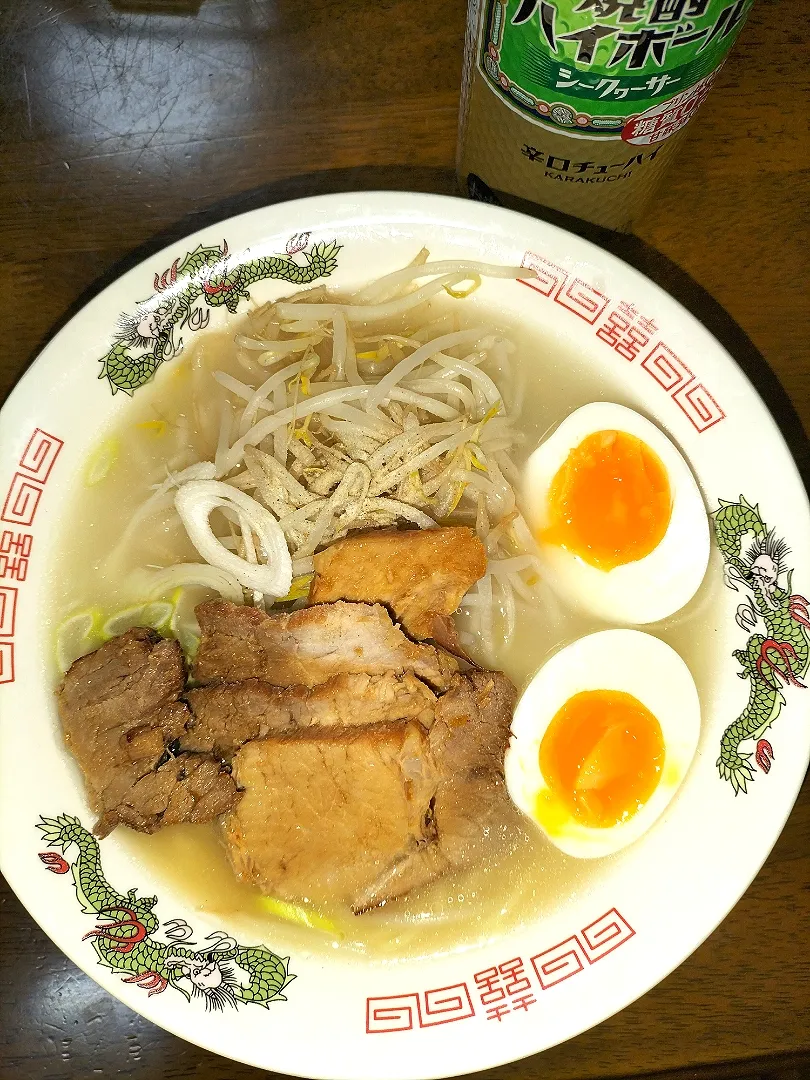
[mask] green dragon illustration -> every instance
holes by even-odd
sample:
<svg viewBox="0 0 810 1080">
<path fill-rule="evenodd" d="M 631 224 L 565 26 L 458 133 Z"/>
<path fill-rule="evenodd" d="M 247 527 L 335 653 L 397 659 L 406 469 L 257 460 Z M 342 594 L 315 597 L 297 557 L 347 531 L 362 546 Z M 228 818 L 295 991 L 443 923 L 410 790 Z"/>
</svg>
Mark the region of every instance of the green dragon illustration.
<svg viewBox="0 0 810 1080">
<path fill-rule="evenodd" d="M 52 819 L 43 817 L 38 825 L 50 847 L 66 852 L 73 844 L 79 851 L 72 865 L 55 851 L 42 852 L 39 857 L 49 870 L 60 875 L 71 870 L 76 893 L 84 913 L 97 915 L 99 923 L 83 937 L 91 940 L 101 964 L 124 976 L 123 981 L 148 990 L 148 996 L 163 992 L 169 984 L 189 999 L 203 999 L 207 1009 L 223 1011 L 227 1005 L 236 1008 L 239 1003 L 253 1003 L 267 1007 L 271 1001 L 286 1000 L 282 992 L 295 976 L 288 974 L 288 958 L 283 959 L 264 947 L 243 947 L 221 930 L 207 936 L 209 947 L 190 949 L 192 929 L 185 920 L 173 919 L 163 924 L 164 941 L 156 938 L 160 923 L 153 911 L 158 898 L 137 896 L 134 888 L 124 896 L 113 889 L 103 874 L 98 841 L 74 816 L 62 815 Z"/>
<path fill-rule="evenodd" d="M 766 633 L 752 633 L 745 649 L 736 650 L 733 655 L 742 665 L 739 677 L 750 681 L 749 700 L 743 712 L 724 732 L 717 764 L 721 777 L 731 783 L 735 793 L 744 792 L 755 775 L 750 759 L 765 773 L 769 773 L 774 755 L 770 742 L 762 737 L 778 716 L 785 701 L 781 685 L 806 688 L 802 678 L 807 674 L 810 657 L 810 602 L 803 596 L 792 593 L 792 572 L 786 565 L 789 547 L 765 526 L 757 506 L 751 506 L 742 495 L 736 503 L 719 500 L 720 506 L 713 516 L 717 541 L 726 565 L 726 585 L 736 591 L 745 590 L 751 595 L 737 608 L 736 621 L 741 628 L 750 632 L 763 623 Z M 748 740 L 757 740 L 755 751 L 743 752 L 740 745 Z M 743 554 L 743 544 L 748 536 L 752 538 L 749 549 Z"/>
<path fill-rule="evenodd" d="M 286 254 L 249 260 L 244 251 L 237 256 L 229 256 L 228 245 L 205 247 L 201 245 L 181 259 L 177 259 L 162 275 L 154 274 L 154 296 L 137 304 L 134 313 L 121 315 L 116 341 L 100 361 L 102 368 L 98 379 L 108 379 L 113 395 L 119 391 L 132 395 L 134 390 L 148 382 L 161 364 L 177 355 L 185 344 L 179 334 L 184 327 L 194 332 L 208 325 L 210 313 L 206 308 L 224 307 L 234 314 L 241 299 L 250 299 L 248 287 L 257 281 L 274 278 L 300 286 L 331 275 L 337 266 L 337 255 L 341 247 L 336 241 L 316 243 L 307 251 L 310 233 L 303 233 L 292 236 L 286 245 Z M 299 253 L 305 262 L 294 259 Z"/>
</svg>

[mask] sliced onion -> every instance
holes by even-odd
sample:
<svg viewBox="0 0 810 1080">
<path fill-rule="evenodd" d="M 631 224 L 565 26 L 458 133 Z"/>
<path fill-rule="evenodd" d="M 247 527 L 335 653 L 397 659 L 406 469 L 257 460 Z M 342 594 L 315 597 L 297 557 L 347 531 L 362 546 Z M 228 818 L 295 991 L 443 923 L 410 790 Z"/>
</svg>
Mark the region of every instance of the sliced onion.
<svg viewBox="0 0 810 1080">
<path fill-rule="evenodd" d="M 119 635 L 134 626 L 145 626 L 160 631 L 169 629 L 173 608 L 172 604 L 164 602 L 151 602 L 117 612 L 106 621 L 101 629 L 105 640 Z"/>
<path fill-rule="evenodd" d="M 175 506 L 192 543 L 203 559 L 213 566 L 231 573 L 244 587 L 276 598 L 284 596 L 289 592 L 292 579 L 292 563 L 284 535 L 278 522 L 268 510 L 244 492 L 216 480 L 195 480 L 182 485 L 175 494 Z M 253 564 L 229 551 L 213 533 L 209 520 L 210 514 L 217 508 L 231 509 L 242 516 L 256 535 L 265 563 Z"/>
<path fill-rule="evenodd" d="M 98 609 L 92 609 L 69 617 L 58 628 L 56 638 L 56 659 L 59 672 L 63 674 L 67 671 L 75 660 L 91 651 L 100 644 L 99 624 L 102 616 Z"/>
<path fill-rule="evenodd" d="M 134 595 L 157 598 L 177 590 L 198 587 L 218 592 L 224 599 L 236 604 L 244 604 L 244 595 L 241 585 L 231 573 L 206 563 L 180 563 L 162 568 L 146 568 L 133 571 L 127 580 L 128 592 Z"/>
<path fill-rule="evenodd" d="M 155 489 L 155 495 L 160 495 L 174 487 L 178 487 L 186 481 L 212 479 L 216 474 L 216 468 L 214 462 L 202 461 L 188 466 L 180 472 L 169 476 L 161 485 Z"/>
</svg>

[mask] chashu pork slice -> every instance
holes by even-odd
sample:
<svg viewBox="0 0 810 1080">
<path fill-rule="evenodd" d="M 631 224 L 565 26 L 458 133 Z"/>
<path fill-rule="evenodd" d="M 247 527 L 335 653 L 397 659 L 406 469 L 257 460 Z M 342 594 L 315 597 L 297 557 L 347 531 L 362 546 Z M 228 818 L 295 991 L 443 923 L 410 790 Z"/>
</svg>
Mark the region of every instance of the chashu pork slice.
<svg viewBox="0 0 810 1080">
<path fill-rule="evenodd" d="M 236 682 L 253 678 L 279 686 L 302 685 L 312 687 L 342 673 L 378 675 L 411 671 L 435 690 L 445 690 L 458 666 L 452 656 L 431 645 L 413 643 L 392 621 L 386 609 L 380 605 L 338 602 L 313 606 L 287 614 L 267 614 L 257 608 L 244 607 L 220 600 L 201 604 L 196 610 L 202 636 L 193 672 L 198 683 Z"/>
<path fill-rule="evenodd" d="M 515 687 L 501 672 L 473 670 L 455 676 L 449 689 L 437 702 L 434 721 L 428 737 L 429 750 L 438 781 L 433 803 L 434 840 L 401 853 L 365 890 L 355 896 L 353 906 L 356 913 L 380 906 L 433 880 L 450 869 L 459 869 L 480 859 L 488 838 L 512 825 L 518 816 L 506 789 L 503 766 L 516 699 Z"/>
<path fill-rule="evenodd" d="M 424 682 L 407 672 L 403 674 L 339 674 L 314 687 L 299 686 L 281 687 L 254 679 L 236 683 L 222 683 L 190 690 L 185 695 L 192 719 L 180 743 L 184 749 L 213 753 L 228 758 L 245 742 L 277 734 L 289 734 L 303 729 L 349 727 L 415 719 L 428 729 L 432 723 L 436 697 Z"/>
<path fill-rule="evenodd" d="M 330 545 L 314 557 L 315 574 L 310 588 L 309 603 L 314 604 L 338 600 L 376 602 L 386 605 L 410 636 L 419 639 L 440 638 L 438 627 L 444 626 L 470 587 L 486 573 L 487 559 L 484 544 L 469 527 L 443 527 L 428 530 L 414 529 L 405 531 L 376 529 L 358 533 Z"/>
<path fill-rule="evenodd" d="M 431 842 L 435 836 L 431 804 L 438 780 L 428 748 L 428 735 L 420 723 L 406 722 L 275 737 L 246 743 L 236 754 L 233 764 L 235 779 L 245 795 L 224 823 L 230 860 L 238 877 L 284 900 L 341 901 L 351 904 L 398 858 Z"/>
<path fill-rule="evenodd" d="M 395 899 L 483 856 L 488 838 L 515 820 L 516 814 L 506 792 L 502 767 L 515 700 L 513 685 L 499 672 L 474 671 L 454 677 L 449 691 L 437 700 L 430 731 L 417 721 L 349 727 L 315 728 L 245 743 L 233 759 L 234 778 L 245 793 L 238 807 L 227 817 L 225 828 L 231 860 L 238 875 L 266 892 L 286 900 L 346 901 L 357 914 Z"/>
<path fill-rule="evenodd" d="M 70 668 L 57 692 L 57 702 L 67 748 L 74 754 L 84 774 L 90 805 L 100 816 L 94 830 L 103 837 L 120 822 L 147 833 L 169 823 L 208 821 L 231 808 L 240 798 L 232 778 L 211 756 L 192 754 L 171 755 L 166 749 L 182 734 L 191 715 L 179 697 L 185 682 L 185 664 L 178 642 L 161 639 L 153 630 L 135 627 L 78 660 Z"/>
</svg>

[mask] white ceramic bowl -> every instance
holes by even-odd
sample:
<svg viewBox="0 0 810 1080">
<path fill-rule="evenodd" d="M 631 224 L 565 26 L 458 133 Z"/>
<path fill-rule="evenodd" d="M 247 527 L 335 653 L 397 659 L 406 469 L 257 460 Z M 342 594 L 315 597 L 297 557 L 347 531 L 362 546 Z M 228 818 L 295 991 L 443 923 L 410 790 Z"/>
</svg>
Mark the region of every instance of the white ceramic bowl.
<svg viewBox="0 0 810 1080">
<path fill-rule="evenodd" d="M 222 222 L 149 258 L 93 299 L 50 343 L 3 407 L 0 455 L 0 865 L 33 917 L 72 960 L 112 993 L 155 1023 L 210 1050 L 266 1069 L 311 1077 L 381 1080 L 439 1077 L 485 1068 L 543 1050 L 598 1023 L 644 993 L 691 953 L 733 906 L 759 869 L 785 823 L 805 771 L 810 743 L 810 694 L 802 686 L 809 662 L 810 519 L 802 485 L 778 430 L 749 382 L 715 339 L 669 296 L 619 260 L 564 231 L 491 206 L 425 195 L 381 193 L 327 196 L 279 205 Z M 197 247 L 221 247 L 224 237 L 229 248 L 226 287 L 245 262 L 291 250 L 300 266 L 310 265 L 316 244 L 341 244 L 329 285 L 355 285 L 406 263 L 424 244 L 435 258 L 461 257 L 530 265 L 539 275 L 529 282 L 488 281 L 485 294 L 506 321 L 519 322 L 582 354 L 681 447 L 693 467 L 710 511 L 732 502 L 720 519 L 725 546 L 727 586 L 705 613 L 715 632 L 698 754 L 680 794 L 654 829 L 557 910 L 470 951 L 387 964 L 357 955 L 286 947 L 284 926 L 267 946 L 288 960 L 295 981 L 265 1009 L 255 979 L 232 1010 L 207 1013 L 200 998 L 184 996 L 207 935 L 230 928 L 197 910 L 133 856 L 114 834 L 101 843 L 102 869 L 92 867 L 91 818 L 77 770 L 62 743 L 52 695 L 51 645 L 42 630 L 49 597 L 49 575 L 72 478 L 105 426 L 125 414 L 132 398 L 110 390 L 137 371 L 129 360 L 101 370 L 121 313 L 138 311 L 143 330 L 149 331 L 149 302 L 162 275 Z M 135 884 L 138 897 L 127 899 L 144 936 L 140 948 L 121 953 L 118 972 L 99 963 L 96 915 Z M 793 551 L 779 567 L 762 557 L 749 578 L 732 563 L 738 542 L 746 552 L 754 535 L 748 528 L 773 530 Z M 218 268 L 197 304 L 214 326 L 226 318 Z M 261 300 L 289 292 L 288 282 L 260 275 L 250 292 Z M 232 960 L 259 971 L 262 958 L 223 939 Z M 83 867 L 91 896 L 84 912 L 69 870 Z M 747 708 L 752 686 L 765 702 L 762 723 Z M 178 918 L 192 926 L 197 946 L 182 946 Z M 749 678 L 741 679 L 733 650 L 747 650 Z M 40 830 L 36 827 L 63 814 L 78 820 Z M 160 973 L 171 955 L 177 980 L 167 983 Z M 158 895 L 152 920 L 139 898 Z"/>
</svg>

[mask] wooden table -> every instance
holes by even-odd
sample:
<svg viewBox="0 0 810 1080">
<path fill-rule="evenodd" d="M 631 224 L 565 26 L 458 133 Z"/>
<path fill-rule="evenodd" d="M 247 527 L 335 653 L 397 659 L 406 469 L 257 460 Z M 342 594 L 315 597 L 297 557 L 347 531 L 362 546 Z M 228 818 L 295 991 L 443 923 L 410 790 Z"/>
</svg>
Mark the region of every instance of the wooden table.
<svg viewBox="0 0 810 1080">
<path fill-rule="evenodd" d="M 451 192 L 465 11 L 462 0 L 324 0 L 310 5 L 288 0 L 86 0 L 55 4 L 37 0 L 0 0 L 0 139 L 0 294 L 4 302 L 0 396 L 4 394 L 55 328 L 104 283 L 150 251 L 212 220 L 273 201 L 324 191 L 380 187 Z M 797 416 L 810 422 L 810 298 L 807 161 L 808 5 L 791 0 L 759 0 L 736 48 L 696 121 L 679 163 L 633 237 L 604 236 L 601 241 L 665 285 L 711 327 L 753 377 L 806 464 L 806 448 Z M 683 966 L 637 1003 L 581 1037 L 529 1060 L 485 1074 L 494 1078 L 636 1077 L 670 1069 L 682 1077 L 774 1074 L 793 1079 L 810 1067 L 810 971 L 807 964 L 810 866 L 810 786 L 807 782 L 785 830 L 758 878 L 723 924 Z M 159 1030 L 104 993 L 49 942 L 3 884 L 0 995 L 0 1076 L 17 1080 L 118 1075 L 153 1080 L 251 1078 L 255 1070 L 224 1061 Z"/>
</svg>

